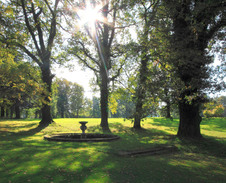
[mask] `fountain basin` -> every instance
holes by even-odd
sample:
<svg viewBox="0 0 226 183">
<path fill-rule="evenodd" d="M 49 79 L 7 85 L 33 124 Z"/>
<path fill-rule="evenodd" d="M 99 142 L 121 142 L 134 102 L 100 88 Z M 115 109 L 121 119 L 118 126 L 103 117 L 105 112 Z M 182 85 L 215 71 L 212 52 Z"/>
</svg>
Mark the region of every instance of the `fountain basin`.
<svg viewBox="0 0 226 183">
<path fill-rule="evenodd" d="M 86 135 L 79 133 L 61 133 L 63 134 L 48 135 L 44 136 L 44 139 L 50 141 L 67 142 L 106 142 L 116 140 L 120 138 L 119 136 L 111 134 L 104 134 L 88 133 L 84 134 Z"/>
</svg>

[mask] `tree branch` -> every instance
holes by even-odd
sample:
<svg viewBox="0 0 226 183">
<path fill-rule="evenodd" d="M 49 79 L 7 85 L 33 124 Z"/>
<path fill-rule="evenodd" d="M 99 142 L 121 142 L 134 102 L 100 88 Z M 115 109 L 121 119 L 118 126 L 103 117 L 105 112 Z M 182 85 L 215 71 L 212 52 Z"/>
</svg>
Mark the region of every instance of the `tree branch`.
<svg viewBox="0 0 226 183">
<path fill-rule="evenodd" d="M 31 34 L 33 42 L 34 42 L 36 48 L 39 55 L 41 55 L 41 52 L 39 47 L 34 33 L 29 22 L 28 16 L 27 13 L 24 2 L 24 0 L 21 0 L 23 12 L 25 20 L 26 25 L 30 34 Z"/>
<path fill-rule="evenodd" d="M 109 41 L 108 45 L 110 48 L 113 41 L 115 33 L 115 29 L 116 15 L 116 11 L 117 13 L 116 8 L 115 6 L 113 14 L 113 20 L 112 27 L 111 31 L 112 29 Z"/>
<path fill-rule="evenodd" d="M 222 19 L 213 25 L 209 30 L 206 35 L 206 36 L 208 39 L 209 40 L 213 37 L 215 33 L 221 29 L 222 27 L 226 26 L 226 19 L 224 18 L 222 18 Z"/>
<path fill-rule="evenodd" d="M 56 17 L 57 7 L 60 0 L 55 0 L 54 10 L 52 10 L 47 0 L 45 0 L 46 3 L 50 10 L 52 14 L 51 27 L 49 34 L 48 44 L 47 49 L 47 51 L 50 51 L 52 48 L 53 43 L 54 39 L 54 38 L 56 35 Z"/>
<path fill-rule="evenodd" d="M 95 72 L 99 73 L 100 71 L 94 68 L 88 64 L 86 60 L 81 57 L 77 54 L 75 53 L 74 55 L 86 65 L 87 67 Z"/>
<path fill-rule="evenodd" d="M 36 56 L 29 51 L 26 47 L 17 42 L 13 42 L 12 44 L 20 48 L 21 49 L 32 59 L 41 67 L 43 65 Z"/>
<path fill-rule="evenodd" d="M 35 26 L 38 32 L 38 35 L 41 48 L 43 54 L 45 51 L 45 47 L 43 39 L 43 35 L 39 20 L 38 19 L 39 16 L 42 12 L 42 8 L 40 8 L 40 10 L 36 15 L 35 11 L 33 1 L 32 4 L 32 12 L 35 23 Z"/>
<path fill-rule="evenodd" d="M 95 59 L 88 53 L 86 48 L 85 47 L 84 43 L 80 41 L 76 41 L 82 46 L 82 50 L 86 56 L 94 62 L 100 67 L 100 66 L 99 62 Z"/>
</svg>

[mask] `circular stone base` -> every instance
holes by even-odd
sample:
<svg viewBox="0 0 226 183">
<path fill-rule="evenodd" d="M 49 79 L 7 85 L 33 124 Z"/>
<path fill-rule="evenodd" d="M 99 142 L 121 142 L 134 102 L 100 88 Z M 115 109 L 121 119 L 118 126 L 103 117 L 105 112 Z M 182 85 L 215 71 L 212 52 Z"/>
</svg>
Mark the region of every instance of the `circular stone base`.
<svg viewBox="0 0 226 183">
<path fill-rule="evenodd" d="M 87 133 L 83 138 L 83 135 L 79 133 L 62 133 L 64 134 L 48 135 L 44 136 L 44 139 L 50 141 L 55 141 L 78 142 L 98 142 L 111 141 L 119 139 L 120 137 L 116 135 L 108 134 L 101 134 Z"/>
</svg>

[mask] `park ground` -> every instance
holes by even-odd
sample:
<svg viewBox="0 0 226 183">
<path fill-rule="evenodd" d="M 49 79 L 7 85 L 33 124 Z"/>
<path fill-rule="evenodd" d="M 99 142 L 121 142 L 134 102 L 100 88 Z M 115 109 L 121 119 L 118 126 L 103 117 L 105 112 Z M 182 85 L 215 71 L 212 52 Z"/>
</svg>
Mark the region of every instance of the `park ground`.
<svg viewBox="0 0 226 183">
<path fill-rule="evenodd" d="M 131 121 L 115 118 L 109 119 L 110 128 L 113 133 L 120 136 L 120 140 L 109 142 L 104 142 L 94 143 L 88 142 L 84 143 L 72 142 L 51 142 L 43 139 L 44 135 L 57 133 L 70 132 L 81 132 L 78 121 L 88 121 L 88 127 L 87 132 L 94 133 L 98 133 L 102 131 L 99 127 L 100 119 L 54 119 L 55 122 L 41 131 L 36 129 L 40 120 L 0 120 L 0 183 L 24 183 L 28 182 L 35 183 L 89 183 L 93 182 L 100 183 L 162 183 L 166 182 L 173 183 L 222 183 L 226 182 L 226 122 L 226 118 L 218 118 L 204 119 L 201 124 L 202 139 L 180 139 L 176 137 L 179 119 L 172 120 L 163 118 L 147 118 L 142 123 L 143 130 L 133 131 Z M 164 146 L 169 147 L 176 147 L 176 150 L 168 153 L 151 154 L 131 156 L 121 156 L 119 152 L 130 151 L 130 152 L 151 149 Z"/>
</svg>

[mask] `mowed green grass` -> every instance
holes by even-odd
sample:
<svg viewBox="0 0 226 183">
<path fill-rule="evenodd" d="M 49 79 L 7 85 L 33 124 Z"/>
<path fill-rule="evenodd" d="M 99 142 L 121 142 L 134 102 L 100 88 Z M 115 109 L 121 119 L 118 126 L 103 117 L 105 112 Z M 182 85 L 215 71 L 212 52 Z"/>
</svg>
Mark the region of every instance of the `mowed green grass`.
<svg viewBox="0 0 226 183">
<path fill-rule="evenodd" d="M 204 138 L 200 140 L 196 140 L 180 139 L 175 136 L 177 132 L 178 124 L 178 119 L 172 121 L 164 118 L 148 118 L 142 122 L 142 126 L 145 130 L 137 131 L 132 130 L 132 125 L 131 121 L 115 118 L 109 120 L 111 131 L 121 137 L 120 140 L 109 142 L 93 143 L 63 142 L 51 142 L 43 140 L 43 136 L 47 134 L 70 132 L 81 132 L 79 121 L 88 121 L 88 127 L 87 132 L 92 133 L 100 133 L 101 129 L 99 127 L 100 119 L 54 119 L 55 123 L 40 131 L 34 130 L 38 125 L 39 120 L 0 120 L 0 183 L 26 183 L 24 182 L 43 183 L 87 183 L 91 182 L 104 183 L 162 183 L 166 182 L 173 183 L 198 183 L 205 182 L 222 183 L 226 182 L 226 154 L 226 118 L 216 118 L 204 120 L 201 125 L 201 131 Z M 128 157 L 119 156 L 117 152 L 125 150 L 143 150 L 156 147 L 161 145 L 172 145 L 177 147 L 179 151 L 169 154 L 165 154 Z"/>
</svg>

